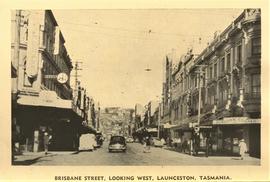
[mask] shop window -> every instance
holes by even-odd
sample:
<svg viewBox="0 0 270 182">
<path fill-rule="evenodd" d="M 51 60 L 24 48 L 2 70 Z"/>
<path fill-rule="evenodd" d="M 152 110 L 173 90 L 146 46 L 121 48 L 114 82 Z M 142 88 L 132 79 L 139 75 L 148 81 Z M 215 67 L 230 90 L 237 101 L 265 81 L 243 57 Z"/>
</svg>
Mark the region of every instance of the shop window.
<svg viewBox="0 0 270 182">
<path fill-rule="evenodd" d="M 251 89 L 253 98 L 254 97 L 260 97 L 260 88 L 261 90 L 260 81 L 260 74 L 253 74 L 251 77 L 252 82 Z"/>
<path fill-rule="evenodd" d="M 261 54 L 261 42 L 260 38 L 255 38 L 253 39 L 252 40 L 252 54 L 255 55 Z"/>
</svg>

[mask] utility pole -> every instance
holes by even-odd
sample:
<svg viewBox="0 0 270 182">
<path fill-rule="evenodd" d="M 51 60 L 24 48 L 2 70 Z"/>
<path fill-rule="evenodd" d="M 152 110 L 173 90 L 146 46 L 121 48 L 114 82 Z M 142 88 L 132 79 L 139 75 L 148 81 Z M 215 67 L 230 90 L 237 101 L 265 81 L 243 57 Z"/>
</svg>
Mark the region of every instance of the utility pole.
<svg viewBox="0 0 270 182">
<path fill-rule="evenodd" d="M 21 19 L 21 10 L 16 10 L 15 13 L 15 27 L 14 44 L 14 59 L 12 61 L 14 68 L 15 66 L 17 77 L 19 76 L 19 68 L 20 62 L 19 60 L 20 56 L 19 52 L 20 54 L 20 35 Z M 18 86 L 18 77 L 16 80 L 16 85 L 15 92 L 17 92 Z"/>
<path fill-rule="evenodd" d="M 160 129 L 161 115 L 161 105 L 163 104 L 159 103 L 159 110 L 158 114 L 159 112 L 158 117 L 158 134 L 157 132 L 158 136 L 156 137 L 160 138 Z"/>
<path fill-rule="evenodd" d="M 98 111 L 98 114 L 97 112 L 98 116 L 97 115 L 96 129 L 98 132 L 100 125 L 99 121 L 100 123 L 100 105 L 98 101 L 98 109 L 97 107 Z"/>
<path fill-rule="evenodd" d="M 198 116 L 197 123 L 198 127 L 200 125 L 201 109 L 201 96 L 202 84 L 202 80 L 204 76 L 202 75 L 206 72 L 202 69 L 204 69 L 206 65 L 195 65 L 199 67 L 199 71 L 197 71 L 197 72 L 199 76 L 198 79 L 199 77 L 198 82 L 199 80 L 198 86 L 199 84 L 199 94 L 198 109 Z"/>
<path fill-rule="evenodd" d="M 82 64 L 82 62 L 77 61 L 76 60 L 74 69 L 75 71 L 75 76 L 74 74 L 75 80 L 75 88 L 74 89 L 75 93 L 76 93 L 78 86 L 78 77 L 82 76 L 80 75 L 78 75 L 78 71 L 83 69 L 79 67 L 79 64 Z"/>
</svg>

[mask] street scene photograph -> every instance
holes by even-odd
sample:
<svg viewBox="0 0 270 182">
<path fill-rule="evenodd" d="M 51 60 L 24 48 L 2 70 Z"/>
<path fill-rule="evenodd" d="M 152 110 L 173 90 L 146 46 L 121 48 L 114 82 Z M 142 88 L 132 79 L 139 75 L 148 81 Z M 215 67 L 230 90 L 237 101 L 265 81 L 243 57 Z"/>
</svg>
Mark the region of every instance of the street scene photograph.
<svg viewBox="0 0 270 182">
<path fill-rule="evenodd" d="M 17 9 L 11 10 L 11 93 L 11 156 L 10 161 L 13 166 L 191 166 L 261 166 L 261 9 L 252 8 L 246 9 L 218 8 L 206 9 L 37 9 Z"/>
</svg>

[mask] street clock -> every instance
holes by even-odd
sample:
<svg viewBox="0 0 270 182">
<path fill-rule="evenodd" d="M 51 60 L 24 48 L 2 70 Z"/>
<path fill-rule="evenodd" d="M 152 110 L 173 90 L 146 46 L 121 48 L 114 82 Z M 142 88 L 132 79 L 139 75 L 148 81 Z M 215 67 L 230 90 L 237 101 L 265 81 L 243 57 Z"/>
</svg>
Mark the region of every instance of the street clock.
<svg viewBox="0 0 270 182">
<path fill-rule="evenodd" d="M 62 72 L 62 73 L 57 74 L 59 75 L 44 75 L 44 78 L 47 79 L 56 79 L 59 83 L 63 84 L 67 82 L 68 80 L 68 75 L 66 73 Z"/>
<path fill-rule="evenodd" d="M 62 84 L 66 83 L 68 80 L 68 75 L 67 74 L 62 72 L 63 73 L 59 73 L 57 76 L 57 81 Z"/>
</svg>

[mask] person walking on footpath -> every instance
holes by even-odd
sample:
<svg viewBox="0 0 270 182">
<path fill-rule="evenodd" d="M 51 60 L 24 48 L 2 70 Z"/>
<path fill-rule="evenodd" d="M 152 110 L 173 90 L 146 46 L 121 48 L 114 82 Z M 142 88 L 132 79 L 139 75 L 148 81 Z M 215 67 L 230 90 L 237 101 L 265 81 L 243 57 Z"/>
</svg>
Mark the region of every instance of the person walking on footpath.
<svg viewBox="0 0 270 182">
<path fill-rule="evenodd" d="M 241 160 L 243 160 L 245 156 L 245 154 L 247 151 L 247 146 L 244 139 L 240 140 L 240 141 L 239 145 L 240 151 Z"/>
<path fill-rule="evenodd" d="M 49 154 L 48 153 L 48 147 L 50 138 L 47 132 L 45 132 L 44 135 L 44 147 L 45 155 Z"/>
</svg>

